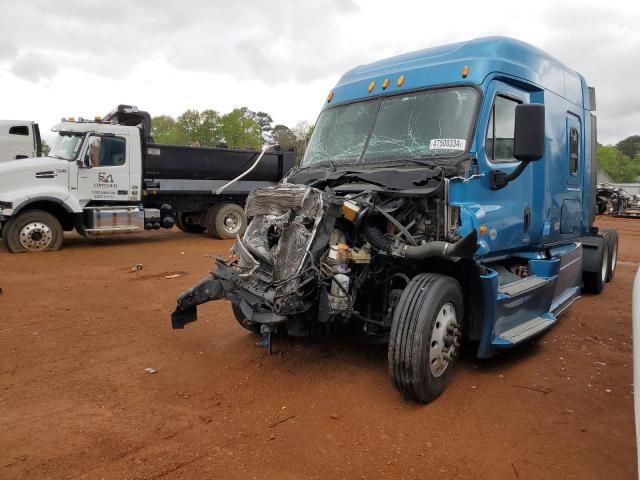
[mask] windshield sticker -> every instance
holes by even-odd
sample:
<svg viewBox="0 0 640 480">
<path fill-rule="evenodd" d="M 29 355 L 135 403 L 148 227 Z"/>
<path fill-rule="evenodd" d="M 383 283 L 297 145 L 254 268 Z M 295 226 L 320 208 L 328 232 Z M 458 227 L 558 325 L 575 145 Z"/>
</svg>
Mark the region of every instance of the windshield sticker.
<svg viewBox="0 0 640 480">
<path fill-rule="evenodd" d="M 430 150 L 459 150 L 464 151 L 466 148 L 466 139 L 454 139 L 436 138 L 430 140 Z"/>
</svg>

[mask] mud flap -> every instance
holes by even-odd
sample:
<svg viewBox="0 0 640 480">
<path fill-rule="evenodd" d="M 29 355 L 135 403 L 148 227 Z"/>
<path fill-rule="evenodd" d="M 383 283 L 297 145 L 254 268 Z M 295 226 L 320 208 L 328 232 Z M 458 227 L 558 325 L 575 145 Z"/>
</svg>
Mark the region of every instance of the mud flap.
<svg viewBox="0 0 640 480">
<path fill-rule="evenodd" d="M 172 329 L 183 329 L 186 324 L 197 320 L 197 306 L 206 302 L 223 298 L 224 294 L 224 288 L 221 280 L 217 279 L 212 275 L 209 275 L 178 296 L 176 309 L 171 316 Z"/>
</svg>

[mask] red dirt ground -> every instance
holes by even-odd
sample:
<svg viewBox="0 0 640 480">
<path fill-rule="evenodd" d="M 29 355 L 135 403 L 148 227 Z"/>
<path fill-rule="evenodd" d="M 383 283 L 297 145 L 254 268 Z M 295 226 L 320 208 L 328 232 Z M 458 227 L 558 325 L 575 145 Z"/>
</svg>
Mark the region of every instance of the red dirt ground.
<svg viewBox="0 0 640 480">
<path fill-rule="evenodd" d="M 84 240 L 70 237 L 61 251 L 34 255 L 12 255 L 0 249 L 0 470 L 2 479 L 111 478 L 252 478 L 297 479 L 301 478 L 592 479 L 636 479 L 635 444 L 632 393 L 630 294 L 633 276 L 640 263 L 640 220 L 603 219 L 599 223 L 618 227 L 621 235 L 618 272 L 601 296 L 585 296 L 573 305 L 558 326 L 537 342 L 486 362 L 467 354 L 460 362 L 452 383 L 440 399 L 427 406 L 404 402 L 392 386 L 386 372 L 386 348 L 345 339 L 285 340 L 275 345 L 280 354 L 270 356 L 255 344 L 256 338 L 235 324 L 228 302 L 214 302 L 200 308 L 199 320 L 182 331 L 172 331 L 168 319 L 178 293 L 205 275 L 213 260 L 206 255 L 224 253 L 230 243 L 174 232 Z M 136 262 L 145 266 L 139 273 L 128 272 Z M 146 366 L 159 370 L 155 375 L 144 372 Z M 164 277 L 181 271 L 183 275 L 170 279 Z"/>
</svg>

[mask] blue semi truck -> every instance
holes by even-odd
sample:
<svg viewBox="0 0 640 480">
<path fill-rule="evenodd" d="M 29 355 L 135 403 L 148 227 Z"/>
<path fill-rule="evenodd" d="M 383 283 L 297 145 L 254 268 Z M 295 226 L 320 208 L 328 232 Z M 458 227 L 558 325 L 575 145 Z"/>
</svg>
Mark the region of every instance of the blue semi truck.
<svg viewBox="0 0 640 480">
<path fill-rule="evenodd" d="M 437 397 L 450 381 L 461 346 L 474 349 L 479 358 L 486 358 L 536 337 L 552 327 L 583 290 L 597 295 L 616 272 L 617 232 L 593 226 L 596 204 L 596 135 L 595 92 L 580 75 L 541 50 L 515 39 L 492 37 L 431 48 L 356 67 L 344 75 L 327 97 L 302 160 L 277 186 L 256 190 L 249 195 L 245 209 L 249 224 L 243 238 L 237 237 L 229 256 L 216 259 L 215 271 L 179 296 L 171 324 L 177 329 L 197 319 L 196 305 L 225 297 L 231 302 L 234 315 L 242 326 L 269 339 L 274 331 L 304 336 L 338 329 L 356 331 L 372 341 L 388 342 L 388 366 L 392 381 L 405 398 L 428 402 Z"/>
</svg>

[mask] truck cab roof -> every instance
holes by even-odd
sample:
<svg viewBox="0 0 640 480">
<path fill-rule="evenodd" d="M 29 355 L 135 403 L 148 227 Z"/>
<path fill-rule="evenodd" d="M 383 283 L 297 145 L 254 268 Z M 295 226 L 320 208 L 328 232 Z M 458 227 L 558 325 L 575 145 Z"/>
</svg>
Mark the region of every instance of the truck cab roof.
<svg viewBox="0 0 640 480">
<path fill-rule="evenodd" d="M 116 135 L 121 134 L 130 134 L 133 129 L 138 130 L 138 128 L 129 126 L 117 125 L 109 123 L 85 122 L 79 122 L 63 121 L 65 122 L 60 122 L 52 127 L 52 131 L 74 132 L 83 133 L 89 132 L 104 133 L 108 133 Z"/>
<path fill-rule="evenodd" d="M 511 77 L 515 80 L 521 79 L 554 93 L 583 108 L 590 109 L 588 89 L 582 76 L 545 52 L 525 42 L 505 37 L 485 37 L 468 41 L 439 46 L 400 55 L 353 68 L 341 77 L 325 105 L 325 109 L 337 103 L 360 100 L 381 95 L 451 84 L 464 84 L 481 85 L 490 74 L 498 73 Z"/>
</svg>

